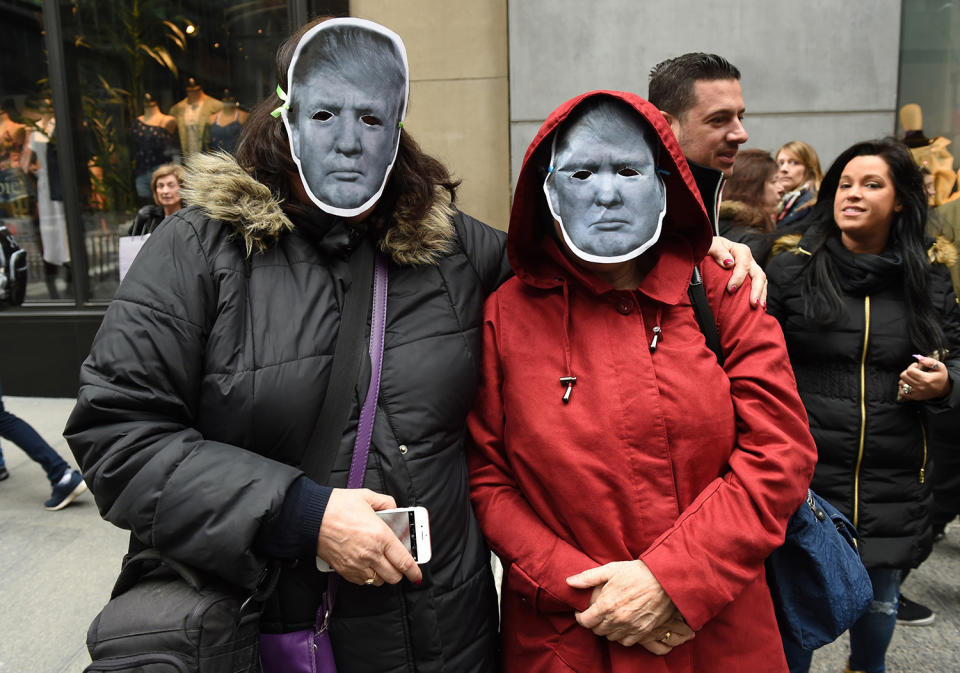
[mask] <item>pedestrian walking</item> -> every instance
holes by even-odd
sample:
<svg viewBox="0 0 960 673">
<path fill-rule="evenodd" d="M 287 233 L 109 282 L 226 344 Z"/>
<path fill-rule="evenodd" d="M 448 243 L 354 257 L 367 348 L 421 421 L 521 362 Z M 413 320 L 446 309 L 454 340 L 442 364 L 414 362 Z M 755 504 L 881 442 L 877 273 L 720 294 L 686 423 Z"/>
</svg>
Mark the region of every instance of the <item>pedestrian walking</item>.
<svg viewBox="0 0 960 673">
<path fill-rule="evenodd" d="M 69 505 L 87 489 L 81 473 L 71 468 L 63 458 L 25 421 L 5 409 L 2 399 L 2 388 L 0 388 L 0 436 L 21 448 L 29 457 L 43 468 L 52 486 L 51 496 L 44 504 L 45 510 L 58 511 Z M 10 475 L 7 469 L 0 448 L 0 482 L 8 479 Z"/>
</svg>

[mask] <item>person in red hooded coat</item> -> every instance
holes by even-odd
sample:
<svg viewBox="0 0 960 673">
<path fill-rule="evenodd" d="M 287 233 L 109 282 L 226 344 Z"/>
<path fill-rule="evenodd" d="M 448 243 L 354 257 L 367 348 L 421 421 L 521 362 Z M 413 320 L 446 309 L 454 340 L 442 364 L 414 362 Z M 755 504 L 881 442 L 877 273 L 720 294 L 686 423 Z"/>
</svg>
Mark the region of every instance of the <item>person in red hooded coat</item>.
<svg viewBox="0 0 960 673">
<path fill-rule="evenodd" d="M 547 119 L 526 154 L 514 197 L 506 249 L 515 274 L 486 301 L 481 382 L 468 426 L 473 440 L 468 454 L 472 500 L 484 534 L 504 565 L 501 636 L 504 671 L 716 672 L 784 673 L 787 669 L 764 571 L 764 559 L 783 542 L 787 520 L 804 499 L 817 457 L 777 320 L 748 306 L 748 297 L 724 291 L 730 274 L 713 264 L 702 264 L 703 281 L 718 327 L 725 358 L 722 368 L 698 326 L 687 294 L 692 274 L 710 245 L 711 228 L 688 167 L 668 125 L 655 107 L 631 93 L 596 91 L 566 102 Z"/>
</svg>

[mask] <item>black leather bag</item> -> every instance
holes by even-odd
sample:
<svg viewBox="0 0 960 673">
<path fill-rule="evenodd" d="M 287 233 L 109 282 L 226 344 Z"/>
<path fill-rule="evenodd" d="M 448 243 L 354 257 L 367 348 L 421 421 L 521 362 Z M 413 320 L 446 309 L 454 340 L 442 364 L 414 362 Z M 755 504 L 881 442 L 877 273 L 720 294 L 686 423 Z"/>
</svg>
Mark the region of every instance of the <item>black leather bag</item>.
<svg viewBox="0 0 960 673">
<path fill-rule="evenodd" d="M 89 626 L 87 637 L 87 647 L 93 662 L 84 669 L 84 673 L 255 673 L 260 671 L 258 638 L 262 599 L 272 590 L 276 573 L 251 594 L 178 562 L 152 549 L 148 549 L 127 560 L 114 587 L 110 600 Z"/>
</svg>

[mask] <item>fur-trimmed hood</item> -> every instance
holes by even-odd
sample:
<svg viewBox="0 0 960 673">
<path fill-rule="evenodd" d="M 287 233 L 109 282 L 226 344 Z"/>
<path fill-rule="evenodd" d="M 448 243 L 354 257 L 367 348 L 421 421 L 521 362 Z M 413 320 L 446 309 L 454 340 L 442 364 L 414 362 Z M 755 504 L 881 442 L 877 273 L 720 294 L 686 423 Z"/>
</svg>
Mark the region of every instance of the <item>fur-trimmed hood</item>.
<svg viewBox="0 0 960 673">
<path fill-rule="evenodd" d="M 282 234 L 293 230 L 295 225 L 283 210 L 281 201 L 264 185 L 256 180 L 240 167 L 233 156 L 223 151 L 210 154 L 195 153 L 187 159 L 184 183 L 181 192 L 184 205 L 198 205 L 209 217 L 230 223 L 243 242 L 248 255 L 263 251 Z M 400 211 L 379 242 L 380 249 L 389 255 L 396 264 L 407 266 L 435 264 L 442 256 L 451 250 L 455 232 L 451 217 L 455 211 L 445 190 L 437 188 L 434 202 L 426 217 L 419 221 L 410 221 Z"/>
<path fill-rule="evenodd" d="M 941 264 L 951 268 L 957 264 L 960 254 L 954 244 L 941 236 L 937 236 L 927 250 L 927 256 L 932 264 Z M 778 238 L 774 244 L 771 256 L 775 256 L 786 251 L 795 255 L 811 256 L 811 252 L 802 246 L 802 234 L 790 234 Z"/>
<path fill-rule="evenodd" d="M 723 200 L 719 206 L 718 217 L 721 219 L 728 219 L 735 225 L 754 228 L 761 232 L 765 231 L 764 226 L 769 223 L 772 224 L 770 218 L 760 209 L 747 203 L 736 200 Z"/>
</svg>

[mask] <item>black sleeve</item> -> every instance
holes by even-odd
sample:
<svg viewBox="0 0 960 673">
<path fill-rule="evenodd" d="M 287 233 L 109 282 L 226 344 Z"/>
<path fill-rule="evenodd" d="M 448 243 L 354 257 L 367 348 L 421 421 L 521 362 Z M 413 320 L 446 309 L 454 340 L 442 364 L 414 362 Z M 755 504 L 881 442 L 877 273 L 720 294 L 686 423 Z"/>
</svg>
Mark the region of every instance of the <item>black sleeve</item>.
<svg viewBox="0 0 960 673">
<path fill-rule="evenodd" d="M 506 253 L 506 234 L 483 223 L 458 210 L 454 217 L 455 229 L 467 256 L 477 273 L 485 289 L 485 295 L 490 294 L 512 275 Z"/>
<path fill-rule="evenodd" d="M 206 439 L 197 428 L 196 417 L 204 369 L 207 336 L 218 315 L 219 288 L 211 270 L 211 233 L 226 227 L 202 227 L 184 218 L 180 210 L 148 239 L 112 302 L 81 370 L 79 396 L 64 433 L 105 520 L 132 531 L 140 541 L 190 565 L 218 574 L 229 581 L 252 588 L 268 559 L 252 551 L 262 523 L 279 517 L 289 487 L 302 472 L 241 447 Z M 222 242 L 229 234 L 216 234 Z"/>
</svg>

